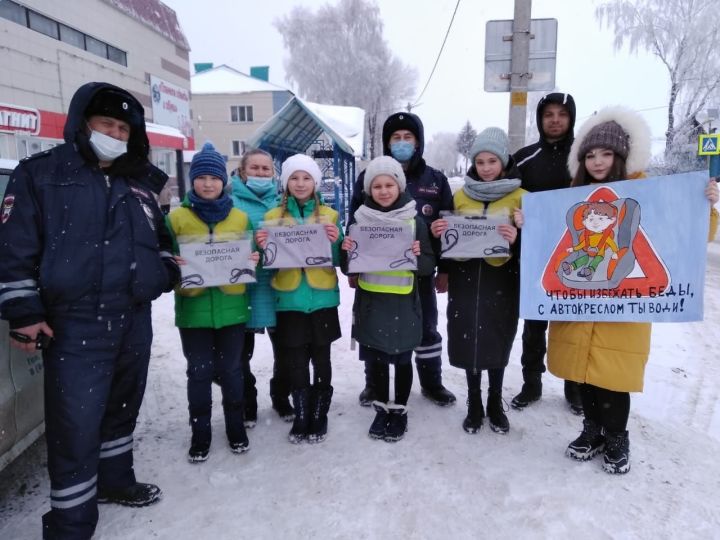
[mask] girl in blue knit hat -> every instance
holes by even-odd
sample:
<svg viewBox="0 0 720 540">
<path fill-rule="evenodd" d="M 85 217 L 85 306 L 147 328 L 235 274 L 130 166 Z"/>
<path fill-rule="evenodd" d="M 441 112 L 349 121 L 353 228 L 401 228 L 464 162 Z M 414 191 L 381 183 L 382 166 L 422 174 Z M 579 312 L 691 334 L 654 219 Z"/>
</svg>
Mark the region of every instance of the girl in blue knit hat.
<svg viewBox="0 0 720 540">
<path fill-rule="evenodd" d="M 327 416 L 333 392 L 331 381 L 332 374 L 330 360 L 331 344 L 341 336 L 337 307 L 340 301 L 337 274 L 335 268 L 340 262 L 340 246 L 343 236 L 339 226 L 339 213 L 322 203 L 318 193 L 322 175 L 318 166 L 310 156 L 297 154 L 288 158 L 282 165 L 281 178 L 283 193 L 281 205 L 265 214 L 265 222 L 280 221 L 284 223 L 308 223 L 323 224 L 328 239 L 332 244 L 333 266 L 279 269 L 274 274 L 270 283 L 276 292 L 276 332 L 277 354 L 287 363 L 290 373 L 295 417 L 288 439 L 293 443 L 323 441 L 326 437 L 328 421 Z M 268 230 L 260 230 L 256 236 L 258 245 L 264 249 L 268 236 Z M 313 380 L 311 385 L 309 364 L 313 366 Z"/>
<path fill-rule="evenodd" d="M 520 206 L 524 190 L 520 188 L 519 173 L 508 151 L 508 137 L 501 128 L 492 127 L 484 130 L 477 137 L 471 149 L 472 164 L 466 175 L 464 187 L 454 195 L 455 212 L 482 216 L 495 215 L 508 216 L 510 223 L 498 226 L 499 233 L 510 245 L 509 253 L 498 256 L 460 260 L 448 259 L 449 281 L 447 313 L 448 327 L 448 354 L 451 365 L 465 370 L 468 388 L 468 412 L 462 427 L 467 433 L 477 433 L 482 426 L 485 414 L 481 393 L 481 372 L 487 370 L 489 382 L 487 404 L 487 413 L 491 430 L 500 433 L 508 433 L 509 422 L 503 410 L 502 384 L 517 327 L 519 312 L 519 247 L 517 241 L 518 231 L 512 221 L 512 212 Z M 449 225 L 445 219 L 439 219 L 431 224 L 433 236 L 440 237 Z"/>
<path fill-rule="evenodd" d="M 243 376 L 241 358 L 246 324 L 249 314 L 246 286 L 242 284 L 229 284 L 220 286 L 193 288 L 177 288 L 175 295 L 175 322 L 179 330 L 184 354 L 187 360 L 187 389 L 192 437 L 188 456 L 189 462 L 201 462 L 207 459 L 211 443 L 212 379 L 217 376 L 222 391 L 226 433 L 231 451 L 242 454 L 250 448 L 243 417 Z M 167 219 L 169 228 L 173 236 L 175 253 L 179 253 L 178 242 L 187 237 L 194 242 L 225 238 L 235 238 L 253 229 L 246 213 L 234 208 L 230 197 L 224 190 L 228 180 L 224 157 L 208 141 L 193 159 L 188 173 L 193 184 L 181 206 L 170 213 Z M 253 252 L 250 259 L 257 263 L 260 254 Z M 181 257 L 175 256 L 179 264 L 186 264 Z"/>
</svg>

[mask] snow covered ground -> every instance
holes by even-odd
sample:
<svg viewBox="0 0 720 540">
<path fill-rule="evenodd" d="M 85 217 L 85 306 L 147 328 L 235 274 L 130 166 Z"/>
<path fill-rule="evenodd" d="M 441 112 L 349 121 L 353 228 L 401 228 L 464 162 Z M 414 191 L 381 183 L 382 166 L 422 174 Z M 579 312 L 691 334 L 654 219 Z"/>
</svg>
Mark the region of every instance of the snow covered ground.
<svg viewBox="0 0 720 540">
<path fill-rule="evenodd" d="M 564 458 L 564 449 L 581 428 L 581 419 L 571 414 L 563 402 L 561 382 L 548 374 L 544 379 L 544 399 L 523 412 L 510 411 L 511 432 L 503 437 L 485 428 L 475 437 L 462 432 L 466 393 L 463 371 L 445 367 L 445 383 L 459 396 L 457 405 L 442 410 L 420 396 L 416 385 L 410 400 L 409 433 L 396 445 L 368 439 L 366 433 L 374 413 L 358 405 L 357 396 L 363 381 L 362 367 L 345 336 L 333 346 L 334 388 L 328 439 L 320 445 L 290 445 L 285 438 L 290 426 L 280 421 L 271 409 L 266 385 L 271 371 L 268 339 L 260 336 L 253 362 L 260 389 L 259 425 L 249 432 L 252 451 L 243 455 L 231 454 L 225 441 L 217 388 L 214 422 L 215 441 L 208 462 L 193 466 L 186 461 L 189 436 L 186 413 L 184 361 L 172 313 L 173 296 L 165 294 L 155 305 L 155 341 L 147 392 L 136 432 L 136 470 L 139 479 L 158 483 L 164 490 L 163 501 L 144 510 L 102 505 L 96 539 L 391 538 L 413 539 L 430 538 L 720 538 L 720 463 L 720 362 L 716 351 L 720 336 L 720 243 L 709 245 L 704 323 L 655 325 L 644 394 L 633 395 L 630 423 L 632 469 L 628 475 L 615 477 L 602 472 L 599 458 L 584 464 Z M 40 517 L 49 507 L 44 445 L 42 440 L 0 474 L 0 539 L 40 538 Z M 508 402 L 521 385 L 518 339 L 505 377 L 505 398 Z M 343 287 L 341 317 L 345 334 L 349 334 L 352 291 Z M 440 296 L 441 313 L 447 300 Z"/>
</svg>

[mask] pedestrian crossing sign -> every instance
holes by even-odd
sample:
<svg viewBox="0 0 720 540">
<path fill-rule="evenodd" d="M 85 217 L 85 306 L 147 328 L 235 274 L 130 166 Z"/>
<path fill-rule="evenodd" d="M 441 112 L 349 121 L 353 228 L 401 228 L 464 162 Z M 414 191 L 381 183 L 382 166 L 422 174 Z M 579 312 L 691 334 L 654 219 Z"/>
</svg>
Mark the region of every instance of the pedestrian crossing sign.
<svg viewBox="0 0 720 540">
<path fill-rule="evenodd" d="M 698 155 L 702 156 L 707 155 L 720 155 L 720 134 L 710 134 L 706 135 L 700 135 L 698 142 Z"/>
</svg>

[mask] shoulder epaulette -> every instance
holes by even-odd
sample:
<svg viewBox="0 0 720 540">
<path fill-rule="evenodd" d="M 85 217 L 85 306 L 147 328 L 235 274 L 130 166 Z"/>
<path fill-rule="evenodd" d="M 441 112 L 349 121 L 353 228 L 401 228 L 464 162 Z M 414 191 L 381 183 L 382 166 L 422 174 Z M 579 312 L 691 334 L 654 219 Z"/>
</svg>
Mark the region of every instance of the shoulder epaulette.
<svg viewBox="0 0 720 540">
<path fill-rule="evenodd" d="M 50 155 L 52 151 L 51 149 L 37 153 L 33 154 L 24 158 L 19 161 L 19 163 L 25 163 L 38 159 L 46 157 Z"/>
</svg>

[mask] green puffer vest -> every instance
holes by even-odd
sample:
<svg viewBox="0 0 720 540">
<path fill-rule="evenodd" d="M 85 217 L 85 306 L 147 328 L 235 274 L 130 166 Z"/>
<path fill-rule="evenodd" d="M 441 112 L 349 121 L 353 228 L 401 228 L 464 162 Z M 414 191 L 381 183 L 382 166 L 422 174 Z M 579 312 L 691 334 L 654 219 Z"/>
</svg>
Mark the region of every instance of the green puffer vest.
<svg viewBox="0 0 720 540">
<path fill-rule="evenodd" d="M 221 328 L 232 325 L 246 323 L 249 318 L 248 300 L 244 284 L 216 287 L 185 289 L 175 288 L 175 325 L 180 328 Z M 216 224 L 212 228 L 198 217 L 184 202 L 182 207 L 172 211 L 167 218 L 168 227 L 172 233 L 175 253 L 179 253 L 177 238 L 183 236 L 209 236 L 211 232 L 218 235 L 225 233 L 240 233 L 252 229 L 246 213 L 234 208 L 224 220 Z"/>
</svg>

